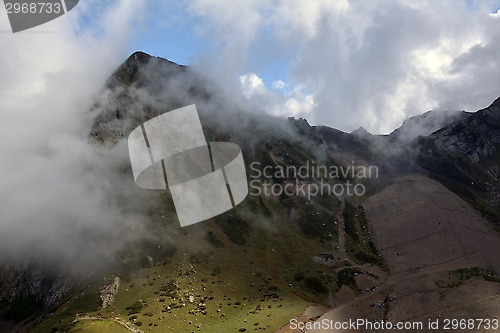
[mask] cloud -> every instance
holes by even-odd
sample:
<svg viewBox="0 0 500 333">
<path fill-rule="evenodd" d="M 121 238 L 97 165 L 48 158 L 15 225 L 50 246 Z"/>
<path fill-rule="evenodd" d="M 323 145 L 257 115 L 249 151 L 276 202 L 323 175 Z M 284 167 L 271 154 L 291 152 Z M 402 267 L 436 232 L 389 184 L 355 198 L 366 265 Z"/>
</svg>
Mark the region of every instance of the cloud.
<svg viewBox="0 0 500 333">
<path fill-rule="evenodd" d="M 121 243 L 119 239 L 133 229 L 139 229 L 137 216 L 126 214 L 110 199 L 109 194 L 117 188 L 116 176 L 111 169 L 116 166 L 108 161 L 114 158 L 119 162 L 123 162 L 111 152 L 105 152 L 87 143 L 92 117 L 89 112 L 106 79 L 126 55 L 129 39 L 134 25 L 144 6 L 136 1 L 122 0 L 111 4 L 100 1 L 85 1 L 68 14 L 45 25 L 18 34 L 4 33 L 0 35 L 1 50 L 0 55 L 0 152 L 2 158 L 0 169 L 0 251 L 3 256 L 43 256 L 59 260 L 75 269 L 87 269 L 103 262 L 110 257 Z M 11 30 L 3 10 L 0 14 L 0 30 Z"/>
<path fill-rule="evenodd" d="M 247 100 L 239 101 L 248 109 L 262 112 L 266 112 L 274 116 L 279 116 L 283 117 L 290 116 L 297 116 L 309 114 L 314 110 L 315 106 L 314 97 L 303 92 L 303 87 L 296 87 L 291 91 L 285 91 L 286 86 L 284 82 L 279 80 L 273 83 L 272 87 L 275 91 L 270 90 L 259 76 L 253 72 L 240 76 L 241 91 Z"/>
<path fill-rule="evenodd" d="M 240 82 L 244 96 L 247 98 L 251 98 L 252 96 L 266 93 L 266 88 L 263 82 L 263 80 L 254 73 L 250 73 L 245 75 L 240 76 Z"/>
<path fill-rule="evenodd" d="M 284 81 L 280 80 L 277 80 L 272 83 L 272 85 L 273 89 L 278 90 L 284 90 L 286 87 L 286 83 Z"/>
<path fill-rule="evenodd" d="M 200 21 L 205 34 L 218 41 L 215 61 L 204 61 L 212 64 L 210 71 L 228 89 L 236 83 L 232 79 L 248 73 L 259 75 L 266 62 L 279 56 L 291 59 L 287 77 L 279 78 L 289 86 L 299 86 L 308 91 L 308 95 L 314 96 L 314 111 L 308 113 L 299 111 L 299 115 L 307 116 L 314 124 L 323 124 L 349 131 L 362 126 L 375 133 L 389 132 L 410 116 L 432 109 L 475 110 L 486 106 L 500 95 L 500 58 L 498 38 L 499 23 L 497 11 L 500 1 L 421 1 L 417 2 L 381 0 L 367 2 L 351 0 L 339 1 L 246 1 L 243 6 L 226 1 L 194 0 L 190 5 L 191 14 Z M 249 98 L 258 100 L 261 107 L 276 115 L 276 100 L 271 93 L 268 105 L 260 92 Z M 248 85 L 242 85 L 242 99 L 248 99 Z M 281 113 L 287 113 L 284 104 Z"/>
</svg>

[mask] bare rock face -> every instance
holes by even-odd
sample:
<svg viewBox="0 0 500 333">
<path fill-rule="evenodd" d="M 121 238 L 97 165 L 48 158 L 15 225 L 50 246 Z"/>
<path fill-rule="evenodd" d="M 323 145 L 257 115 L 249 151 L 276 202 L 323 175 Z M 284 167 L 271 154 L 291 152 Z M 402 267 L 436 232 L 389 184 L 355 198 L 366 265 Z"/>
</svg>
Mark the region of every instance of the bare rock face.
<svg viewBox="0 0 500 333">
<path fill-rule="evenodd" d="M 0 272 L 0 280 L 3 284 L 0 288 L 0 300 L 10 302 L 19 299 L 30 299 L 36 302 L 43 309 L 47 309 L 58 303 L 75 284 L 74 279 L 68 275 L 63 274 L 53 269 L 49 269 L 39 264 L 35 264 L 31 262 L 23 263 L 10 263 L 5 265 Z"/>
<path fill-rule="evenodd" d="M 106 286 L 102 287 L 101 291 L 100 292 L 100 297 L 102 301 L 102 308 L 107 308 L 113 305 L 115 301 L 115 298 L 118 293 L 120 286 L 120 279 L 119 277 L 115 277 L 112 282 L 112 283 Z"/>
<path fill-rule="evenodd" d="M 33 322 L 46 312 L 55 308 L 78 286 L 78 281 L 71 275 L 57 270 L 50 266 L 45 266 L 39 262 L 26 259 L 24 261 L 20 260 L 15 261 L 11 260 L 0 266 L 0 332 L 21 332 Z"/>
<path fill-rule="evenodd" d="M 104 92 L 97 101 L 92 111 L 98 113 L 91 132 L 91 138 L 98 143 L 102 143 L 108 147 L 114 145 L 122 138 L 130 133 L 132 129 L 149 119 L 159 115 L 157 104 L 152 101 L 148 103 L 143 102 L 158 93 L 140 88 L 149 87 L 156 87 L 159 91 L 163 88 L 150 82 L 155 80 L 152 74 L 161 75 L 167 78 L 174 78 L 185 71 L 185 67 L 173 63 L 167 60 L 154 57 L 142 52 L 136 52 L 129 57 L 113 74 L 106 83 Z"/>
<path fill-rule="evenodd" d="M 486 109 L 477 112 L 462 120 L 453 123 L 441 129 L 430 136 L 434 141 L 437 147 L 446 152 L 464 155 L 474 162 L 479 162 L 492 156 L 498 151 L 498 146 L 500 142 L 500 99 L 497 99 L 491 106 Z"/>
</svg>

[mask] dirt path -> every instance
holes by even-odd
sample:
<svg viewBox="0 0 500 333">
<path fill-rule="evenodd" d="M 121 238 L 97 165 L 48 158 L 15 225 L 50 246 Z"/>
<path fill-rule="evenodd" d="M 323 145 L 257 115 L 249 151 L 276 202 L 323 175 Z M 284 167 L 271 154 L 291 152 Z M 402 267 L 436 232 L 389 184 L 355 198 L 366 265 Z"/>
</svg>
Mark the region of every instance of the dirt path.
<svg viewBox="0 0 500 333">
<path fill-rule="evenodd" d="M 140 329 L 135 327 L 130 323 L 126 321 L 125 321 L 118 317 L 112 318 L 106 318 L 98 316 L 82 315 L 84 316 L 80 316 L 74 320 L 73 321 L 72 323 L 75 323 L 85 321 L 106 321 L 106 320 L 114 322 L 128 330 L 129 332 L 136 333 L 144 333 L 144 331 Z"/>
<path fill-rule="evenodd" d="M 347 254 L 345 248 L 345 228 L 343 214 L 345 207 L 345 203 L 343 199 L 341 202 L 341 206 L 337 215 L 338 223 L 338 248 L 339 246 L 338 252 L 342 260 L 343 259 L 348 259 Z"/>
</svg>

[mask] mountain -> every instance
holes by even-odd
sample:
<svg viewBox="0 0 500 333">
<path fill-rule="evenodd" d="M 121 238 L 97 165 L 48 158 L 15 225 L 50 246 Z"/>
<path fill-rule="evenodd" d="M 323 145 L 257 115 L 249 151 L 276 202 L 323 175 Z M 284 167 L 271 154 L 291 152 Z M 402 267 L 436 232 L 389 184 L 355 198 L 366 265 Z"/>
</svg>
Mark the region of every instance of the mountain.
<svg viewBox="0 0 500 333">
<path fill-rule="evenodd" d="M 492 105 L 469 116 L 462 120 L 458 120 L 420 140 L 419 145 L 421 152 L 419 156 L 419 163 L 425 168 L 431 172 L 431 176 L 444 184 L 453 191 L 460 195 L 482 212 L 499 227 L 500 221 L 500 129 L 500 104 L 498 98 Z"/>
<path fill-rule="evenodd" d="M 422 114 L 423 115 L 414 116 L 404 121 L 403 125 L 388 135 L 395 140 L 407 143 L 420 136 L 427 136 L 451 123 L 468 117 L 470 113 L 463 111 L 460 112 L 456 111 L 429 111 Z"/>
<path fill-rule="evenodd" d="M 436 319 L 441 314 L 466 318 L 486 318 L 499 309 L 500 263 L 496 255 L 500 249 L 500 238 L 495 229 L 500 210 L 498 206 L 499 99 L 488 108 L 474 113 L 428 113 L 410 119 L 390 135 L 380 136 L 361 130 L 349 133 L 323 126 L 312 126 L 304 119 L 280 119 L 250 112 L 239 107 L 215 84 L 190 68 L 136 51 L 107 80 L 91 111 L 95 121 L 89 132 L 89 143 L 104 150 L 106 162 L 96 162 L 119 180 L 109 192 L 110 200 L 120 203 L 125 214 L 144 217 L 143 231 L 131 230 L 126 243 L 107 267 L 85 278 L 40 268 L 34 261 L 25 265 L 6 265 L 1 275 L 0 314 L 2 332 L 241 332 L 259 330 L 267 332 L 291 332 L 290 320 L 294 318 L 304 324 L 323 319 L 418 320 Z M 135 186 L 128 157 L 127 138 L 132 130 L 146 121 L 164 113 L 191 104 L 196 104 L 207 141 L 230 141 L 242 147 L 251 194 L 236 208 L 212 219 L 184 228 L 179 227 L 170 191 L 145 191 Z M 12 279 L 16 275 L 26 276 L 22 279 Z M 278 191 L 286 187 L 290 192 Z"/>
</svg>

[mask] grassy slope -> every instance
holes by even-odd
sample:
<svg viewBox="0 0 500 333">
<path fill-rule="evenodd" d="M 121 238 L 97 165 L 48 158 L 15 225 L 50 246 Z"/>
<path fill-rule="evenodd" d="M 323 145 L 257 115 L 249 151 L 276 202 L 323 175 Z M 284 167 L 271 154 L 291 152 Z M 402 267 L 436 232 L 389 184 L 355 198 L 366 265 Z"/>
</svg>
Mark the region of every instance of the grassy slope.
<svg viewBox="0 0 500 333">
<path fill-rule="evenodd" d="M 331 250 L 331 244 L 338 241 L 334 213 L 340 203 L 333 197 L 318 197 L 311 201 L 301 197 L 273 198 L 258 198 L 254 197 L 233 211 L 208 222 L 178 230 L 175 250 L 160 242 L 140 243 L 132 246 L 136 251 L 128 250 L 121 258 L 120 263 L 109 271 L 105 280 L 101 280 L 100 285 L 106 285 L 113 275 L 121 278 L 121 286 L 114 305 L 107 309 L 99 309 L 98 284 L 92 284 L 73 297 L 33 332 L 94 332 L 102 327 L 119 332 L 125 329 L 113 324 L 113 318 L 117 316 L 146 331 L 211 332 L 261 329 L 267 332 L 274 331 L 286 324 L 292 318 L 301 314 L 310 303 L 324 303 L 329 292 L 338 290 L 335 268 L 313 262 L 312 257 Z M 353 204 L 353 217 L 346 215 L 346 224 L 355 224 L 354 232 L 361 240 L 363 235 L 357 209 Z M 103 321 L 84 321 L 72 324 L 77 314 L 85 314 L 107 318 Z M 171 236 L 177 222 L 169 221 L 166 228 L 157 229 L 159 238 Z M 363 249 L 357 249 L 373 255 L 370 247 L 363 245 Z M 289 207 L 293 207 L 296 217 L 290 218 Z M 228 228 L 233 222 L 239 228 Z M 193 303 L 189 303 L 189 295 L 194 297 Z M 161 219 L 154 214 L 152 219 Z"/>
<path fill-rule="evenodd" d="M 323 302 L 326 298 L 328 289 L 334 279 L 331 268 L 312 262 L 311 257 L 330 248 L 330 242 L 321 242 L 300 232 L 298 225 L 281 215 L 279 227 L 251 226 L 243 238 L 243 244 L 237 245 L 231 239 L 235 240 L 229 228 L 225 234 L 219 226 L 222 223 L 231 223 L 220 218 L 218 222 L 214 221 L 190 227 L 180 232 L 175 255 L 167 259 L 168 255 L 155 253 L 163 250 L 153 246 L 142 246 L 140 251 L 129 258 L 122 258 L 121 264 L 111 270 L 123 280 L 113 308 L 102 310 L 96 308 L 98 285 L 91 285 L 86 292 L 73 297 L 34 332 L 64 331 L 72 326 L 71 331 L 91 332 L 96 327 L 106 323 L 80 322 L 74 325 L 69 324 L 78 312 L 111 318 L 117 314 L 123 319 L 138 322 L 142 323 L 142 328 L 151 326 L 153 331 L 163 331 L 167 329 L 174 329 L 179 332 L 196 330 L 198 323 L 202 323 L 203 332 L 218 331 L 222 328 L 232 331 L 261 327 L 267 330 L 275 330 L 287 323 L 290 318 L 301 314 L 310 302 Z M 319 290 L 309 286 L 305 280 L 297 282 L 294 277 L 301 271 L 306 278 L 318 279 L 325 288 Z M 175 298 L 164 295 L 162 289 L 173 279 L 179 289 Z M 133 315 L 128 308 L 140 300 L 143 306 L 139 313 Z M 154 264 L 150 268 L 142 259 L 145 250 L 154 259 Z M 206 303 L 206 315 L 200 313 L 199 303 Z M 195 297 L 195 303 L 186 302 L 186 293 Z M 254 209 L 260 209 L 273 203 L 269 201 Z M 235 215 L 225 215 L 224 219 L 237 219 Z M 242 206 L 235 214 L 245 211 L 248 207 Z M 199 239 L 200 234 L 206 235 L 207 242 Z M 286 214 L 277 209 L 274 214 Z M 183 303 L 187 306 L 173 308 Z M 164 310 L 171 305 L 171 310 Z"/>
</svg>

